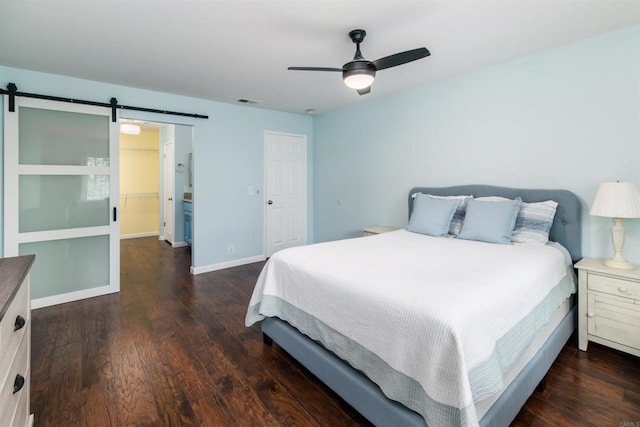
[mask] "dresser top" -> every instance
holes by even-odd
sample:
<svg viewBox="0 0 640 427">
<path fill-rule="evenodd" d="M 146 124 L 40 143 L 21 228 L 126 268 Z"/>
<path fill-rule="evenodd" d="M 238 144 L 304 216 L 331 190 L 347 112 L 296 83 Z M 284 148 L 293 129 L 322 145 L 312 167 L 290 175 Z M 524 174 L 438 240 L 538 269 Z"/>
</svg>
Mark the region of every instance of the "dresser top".
<svg viewBox="0 0 640 427">
<path fill-rule="evenodd" d="M 3 318 L 6 311 L 13 299 L 35 259 L 35 255 L 27 255 L 18 257 L 4 258 L 0 258 L 0 320 Z"/>
</svg>

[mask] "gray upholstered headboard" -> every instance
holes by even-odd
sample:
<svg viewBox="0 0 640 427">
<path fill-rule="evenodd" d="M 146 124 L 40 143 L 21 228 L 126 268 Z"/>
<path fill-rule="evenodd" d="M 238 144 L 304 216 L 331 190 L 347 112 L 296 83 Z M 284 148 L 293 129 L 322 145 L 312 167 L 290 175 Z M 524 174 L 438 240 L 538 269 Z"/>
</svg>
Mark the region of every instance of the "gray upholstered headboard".
<svg viewBox="0 0 640 427">
<path fill-rule="evenodd" d="M 413 194 L 419 192 L 441 196 L 454 195 L 472 195 L 476 197 L 491 196 L 500 196 L 510 198 L 521 197 L 524 202 L 537 202 L 549 200 L 554 200 L 558 205 L 550 233 L 550 240 L 560 243 L 569 251 L 574 262 L 582 258 L 581 251 L 581 203 L 577 196 L 571 192 L 566 190 L 538 189 L 521 189 L 487 185 L 463 185 L 447 187 L 415 187 L 408 194 L 409 216 L 413 205 Z"/>
</svg>

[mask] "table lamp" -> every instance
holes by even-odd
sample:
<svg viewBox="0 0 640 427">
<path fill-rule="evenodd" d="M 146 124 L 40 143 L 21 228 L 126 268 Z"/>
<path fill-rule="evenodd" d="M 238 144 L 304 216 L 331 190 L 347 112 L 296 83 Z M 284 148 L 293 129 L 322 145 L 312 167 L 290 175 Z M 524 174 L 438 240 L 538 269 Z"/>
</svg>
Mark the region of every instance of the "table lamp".
<svg viewBox="0 0 640 427">
<path fill-rule="evenodd" d="M 612 238 L 614 249 L 614 256 L 608 259 L 603 262 L 606 266 L 619 269 L 635 269 L 634 265 L 625 260 L 622 254 L 625 234 L 625 229 L 623 225 L 623 218 L 640 218 L 640 190 L 636 184 L 632 182 L 625 182 L 618 181 L 614 182 L 605 182 L 600 185 L 591 209 L 591 215 L 613 218 L 614 225 L 611 228 Z"/>
</svg>

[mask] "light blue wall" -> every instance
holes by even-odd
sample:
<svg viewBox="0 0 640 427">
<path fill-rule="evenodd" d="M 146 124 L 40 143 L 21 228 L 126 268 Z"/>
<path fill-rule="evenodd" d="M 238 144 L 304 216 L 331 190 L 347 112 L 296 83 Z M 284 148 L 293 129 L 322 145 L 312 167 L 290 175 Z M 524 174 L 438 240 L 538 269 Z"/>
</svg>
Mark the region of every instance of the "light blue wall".
<svg viewBox="0 0 640 427">
<path fill-rule="evenodd" d="M 309 158 L 308 169 L 308 240 L 314 242 L 359 235 L 362 227 L 372 224 L 406 225 L 406 192 L 415 185 L 447 185 L 478 183 L 528 187 L 567 188 L 582 197 L 585 209 L 583 238 L 585 255 L 602 256 L 610 254 L 609 220 L 588 216 L 588 207 L 601 181 L 618 179 L 640 181 L 640 25 L 438 82 L 312 118 L 306 116 L 246 107 L 0 66 L 0 86 L 14 81 L 22 91 L 109 102 L 114 95 L 121 104 L 174 110 L 210 115 L 209 121 L 124 110 L 123 117 L 193 126 L 194 178 L 194 232 L 193 264 L 197 268 L 263 254 L 263 130 L 307 134 Z M 635 263 L 640 263 L 640 220 L 628 220 L 625 256 Z M 260 197 L 247 197 L 247 186 L 256 186 L 261 192 Z M 236 254 L 227 254 L 227 245 L 235 244 Z M 391 69 L 378 77 L 394 78 Z"/>
<path fill-rule="evenodd" d="M 4 89 L 9 82 L 16 83 L 19 91 L 106 102 L 112 97 L 116 97 L 120 104 L 209 115 L 209 120 L 123 110 L 123 117 L 193 126 L 194 178 L 194 245 L 192 252 L 194 268 L 204 267 L 264 254 L 263 237 L 263 132 L 267 130 L 307 135 L 309 159 L 308 175 L 308 212 L 313 212 L 313 121 L 309 116 L 258 109 L 163 93 L 0 66 L 0 84 Z M 251 185 L 259 189 L 261 193 L 259 197 L 248 197 L 246 188 Z M 308 229 L 309 240 L 313 242 L 313 216 L 309 214 Z M 235 244 L 235 255 L 227 254 L 227 244 Z M 3 122 L 0 109 L 0 130 Z"/>
<path fill-rule="evenodd" d="M 608 219 L 589 216 L 588 210 L 600 182 L 608 180 L 630 180 L 640 184 L 640 26 L 635 26 L 587 40 L 437 82 L 408 91 L 318 116 L 314 121 L 315 197 L 315 232 L 316 242 L 360 235 L 362 227 L 375 224 L 405 226 L 407 221 L 407 193 L 413 186 L 443 186 L 474 183 L 533 188 L 566 188 L 576 193 L 584 202 L 583 252 L 585 256 L 607 256 L 612 254 Z M 630 261 L 640 264 L 640 219 L 626 221 L 627 235 L 625 254 Z M 379 78 L 393 78 L 393 69 L 380 73 Z"/>
</svg>

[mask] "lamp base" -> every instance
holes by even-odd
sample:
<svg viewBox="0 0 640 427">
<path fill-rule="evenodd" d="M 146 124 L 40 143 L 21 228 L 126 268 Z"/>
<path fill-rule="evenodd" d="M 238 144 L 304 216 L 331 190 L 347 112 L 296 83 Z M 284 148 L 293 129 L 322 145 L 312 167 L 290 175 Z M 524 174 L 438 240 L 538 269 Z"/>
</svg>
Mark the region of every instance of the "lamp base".
<svg viewBox="0 0 640 427">
<path fill-rule="evenodd" d="M 635 266 L 627 261 L 623 259 L 624 260 L 618 260 L 611 258 L 613 259 L 609 259 L 602 261 L 605 266 L 617 269 L 631 270 L 635 269 Z"/>
</svg>

